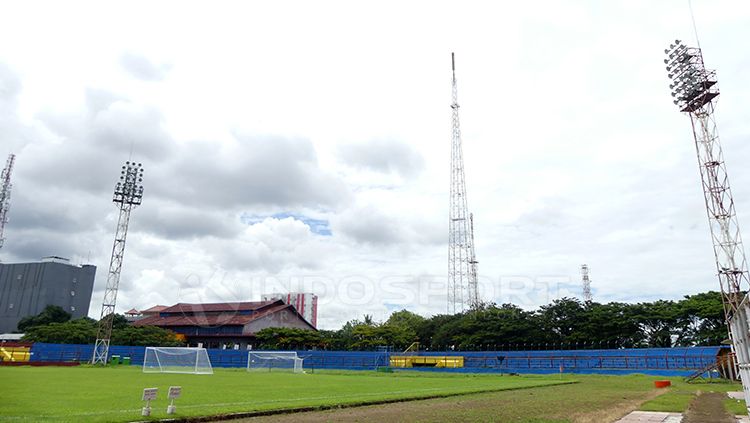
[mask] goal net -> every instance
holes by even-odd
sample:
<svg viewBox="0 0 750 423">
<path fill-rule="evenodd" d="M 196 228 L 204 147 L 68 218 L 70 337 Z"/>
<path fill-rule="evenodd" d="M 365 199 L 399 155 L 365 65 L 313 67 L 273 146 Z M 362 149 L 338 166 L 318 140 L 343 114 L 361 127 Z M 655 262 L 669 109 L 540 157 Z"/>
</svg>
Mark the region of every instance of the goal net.
<svg viewBox="0 0 750 423">
<path fill-rule="evenodd" d="M 181 373 L 204 374 L 213 374 L 211 363 L 205 348 L 175 347 L 147 347 L 145 353 L 143 368 L 143 373 Z"/>
<path fill-rule="evenodd" d="M 267 372 L 274 371 L 282 371 L 298 373 L 303 373 L 303 359 L 299 358 L 296 352 L 255 351 L 249 351 L 248 358 L 247 371 L 263 371 Z"/>
</svg>

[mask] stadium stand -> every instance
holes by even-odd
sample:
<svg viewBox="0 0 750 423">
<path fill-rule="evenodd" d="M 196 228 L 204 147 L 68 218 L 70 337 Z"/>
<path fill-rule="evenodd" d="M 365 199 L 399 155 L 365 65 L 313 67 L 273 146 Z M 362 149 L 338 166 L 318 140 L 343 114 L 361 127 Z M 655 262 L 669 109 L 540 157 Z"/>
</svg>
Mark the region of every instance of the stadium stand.
<svg viewBox="0 0 750 423">
<path fill-rule="evenodd" d="M 568 373 L 624 374 L 639 373 L 668 376 L 690 376 L 703 369 L 710 369 L 720 354 L 727 347 L 686 347 L 682 348 L 656 348 L 601 350 L 511 351 L 484 351 L 466 352 L 444 351 L 407 353 L 411 356 L 434 356 L 463 357 L 463 368 L 417 368 L 422 370 L 470 372 L 526 373 L 557 373 L 561 371 Z M 311 351 L 296 351 L 299 357 L 304 359 L 304 369 L 333 369 L 370 370 L 389 366 L 391 358 L 397 358 L 401 353 L 315 350 Z M 31 361 L 58 362 L 85 362 L 90 361 L 92 350 L 91 345 L 71 345 L 36 343 L 31 347 Z M 247 351 L 226 349 L 208 349 L 209 357 L 214 367 L 247 367 Z M 109 354 L 129 358 L 132 365 L 142 365 L 145 347 L 112 346 Z"/>
</svg>

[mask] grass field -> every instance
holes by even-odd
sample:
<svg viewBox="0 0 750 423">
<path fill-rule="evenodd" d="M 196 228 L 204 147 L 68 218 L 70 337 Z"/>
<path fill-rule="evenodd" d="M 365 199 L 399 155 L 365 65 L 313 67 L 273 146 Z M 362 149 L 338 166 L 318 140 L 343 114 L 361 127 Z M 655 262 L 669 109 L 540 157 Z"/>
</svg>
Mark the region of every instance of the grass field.
<svg viewBox="0 0 750 423">
<path fill-rule="evenodd" d="M 566 375 L 562 377 L 578 380 L 576 384 L 539 387 L 520 390 L 511 390 L 473 394 L 436 399 L 360 407 L 354 408 L 262 417 L 240 420 L 247 423 L 314 423 L 347 421 L 370 422 L 497 422 L 554 423 L 572 422 L 581 423 L 598 423 L 613 422 L 633 410 L 642 409 L 684 412 L 697 391 L 710 392 L 724 392 L 730 390 L 741 390 L 741 385 L 732 383 L 703 383 L 687 384 L 680 378 L 669 378 L 675 386 L 665 390 L 654 389 L 653 380 L 665 378 L 640 375 L 618 376 L 590 375 Z M 724 405 L 731 404 L 727 409 L 737 414 L 745 414 L 743 401 L 727 400 Z"/>
<path fill-rule="evenodd" d="M 128 421 L 140 419 L 142 388 L 159 387 L 158 400 L 152 402 L 152 418 L 168 418 L 166 392 L 170 385 L 183 386 L 183 395 L 177 402 L 177 413 L 174 417 L 201 416 L 240 412 L 367 403 L 388 400 L 428 397 L 534 387 L 574 382 L 547 376 L 470 375 L 414 372 L 383 373 L 367 372 L 318 372 L 311 374 L 267 373 L 248 373 L 243 369 L 216 369 L 214 375 L 158 374 L 144 374 L 138 366 L 98 368 L 84 366 L 80 367 L 0 367 L 0 380 L 2 384 L 0 407 L 0 419 L 18 421 Z"/>
<path fill-rule="evenodd" d="M 214 375 L 144 374 L 139 367 L 119 367 L 97 368 L 83 366 L 70 368 L 48 367 L 0 367 L 0 421 L 128 421 L 140 419 L 141 395 L 143 387 L 159 387 L 159 399 L 152 403 L 152 418 L 166 418 L 166 390 L 171 385 L 183 386 L 183 397 L 177 400 L 177 417 L 190 417 L 242 412 L 368 404 L 391 400 L 443 397 L 429 400 L 248 419 L 253 422 L 342 421 L 466 421 L 551 422 L 610 422 L 634 409 L 683 412 L 698 391 L 723 392 L 742 389 L 739 384 L 725 383 L 686 384 L 679 378 L 670 378 L 674 386 L 667 390 L 654 390 L 653 382 L 657 377 L 640 375 L 620 376 L 579 375 L 547 376 L 506 376 L 482 374 L 457 374 L 414 372 L 379 373 L 368 371 L 357 372 L 333 371 L 304 374 L 274 373 L 248 373 L 243 369 L 216 369 Z M 736 414 L 744 414 L 744 402 L 725 400 L 726 408 Z"/>
</svg>

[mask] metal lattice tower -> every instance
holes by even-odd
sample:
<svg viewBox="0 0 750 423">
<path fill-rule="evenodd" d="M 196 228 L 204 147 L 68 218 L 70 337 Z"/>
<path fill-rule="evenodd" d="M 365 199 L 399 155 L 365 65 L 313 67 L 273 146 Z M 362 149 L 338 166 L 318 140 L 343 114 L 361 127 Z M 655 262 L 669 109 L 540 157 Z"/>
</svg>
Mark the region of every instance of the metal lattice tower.
<svg viewBox="0 0 750 423">
<path fill-rule="evenodd" d="M 452 52 L 452 134 L 450 199 L 449 214 L 449 262 L 448 285 L 448 313 L 453 314 L 464 311 L 467 307 L 474 308 L 479 305 L 479 301 L 477 289 L 477 263 L 474 250 L 473 216 L 468 213 L 461 135 L 459 120 L 459 107 L 457 99 L 457 82 L 455 74 L 455 58 Z"/>
<path fill-rule="evenodd" d="M 106 365 L 107 361 L 118 289 L 131 210 L 142 203 L 143 190 L 142 181 L 143 171 L 142 164 L 128 161 L 122 168 L 120 179 L 114 188 L 113 202 L 118 204 L 120 211 L 116 231 L 100 318 L 97 336 L 92 360 L 92 364 L 101 364 Z"/>
<path fill-rule="evenodd" d="M 593 299 L 591 291 L 591 282 L 589 276 L 589 272 L 590 270 L 587 264 L 581 265 L 582 284 L 583 300 L 590 303 Z"/>
<path fill-rule="evenodd" d="M 664 51 L 668 55 L 665 60 L 675 105 L 690 117 L 694 138 L 719 281 L 722 293 L 725 313 L 744 389 L 746 402 L 750 405 L 750 338 L 748 330 L 749 305 L 747 296 L 742 293 L 750 287 L 747 265 L 737 217 L 714 115 L 714 101 L 719 94 L 715 70 L 706 70 L 700 48 L 687 47 L 679 39 Z"/>
<path fill-rule="evenodd" d="M 2 248 L 4 241 L 4 229 L 5 225 L 8 221 L 8 214 L 10 206 L 10 200 L 12 184 L 11 183 L 11 175 L 15 160 L 15 154 L 9 154 L 5 167 L 0 175 L 0 248 Z"/>
</svg>

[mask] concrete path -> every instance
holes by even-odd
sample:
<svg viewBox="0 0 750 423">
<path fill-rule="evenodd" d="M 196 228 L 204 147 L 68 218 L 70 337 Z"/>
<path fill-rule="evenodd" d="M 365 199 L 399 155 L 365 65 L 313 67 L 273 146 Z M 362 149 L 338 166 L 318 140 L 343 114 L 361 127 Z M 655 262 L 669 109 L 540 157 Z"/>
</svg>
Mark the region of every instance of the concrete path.
<svg viewBox="0 0 750 423">
<path fill-rule="evenodd" d="M 616 421 L 615 423 L 680 423 L 682 420 L 682 414 L 678 413 L 658 412 L 634 411 L 621 419 Z M 738 416 L 736 418 L 738 423 L 750 423 L 750 417 L 746 416 Z"/>
<path fill-rule="evenodd" d="M 741 391 L 729 391 L 731 392 L 727 392 L 727 394 L 729 397 L 729 398 L 741 400 L 744 400 L 744 393 Z"/>
<path fill-rule="evenodd" d="M 659 412 L 639 411 L 634 411 L 614 423 L 634 423 L 638 422 L 659 423 L 680 423 L 682 419 L 682 414 L 680 413 Z"/>
</svg>

